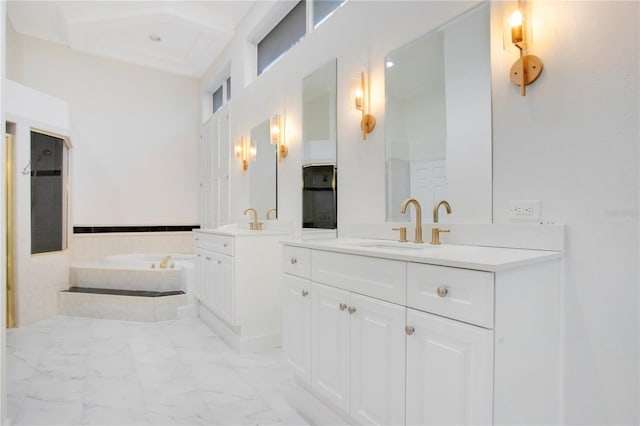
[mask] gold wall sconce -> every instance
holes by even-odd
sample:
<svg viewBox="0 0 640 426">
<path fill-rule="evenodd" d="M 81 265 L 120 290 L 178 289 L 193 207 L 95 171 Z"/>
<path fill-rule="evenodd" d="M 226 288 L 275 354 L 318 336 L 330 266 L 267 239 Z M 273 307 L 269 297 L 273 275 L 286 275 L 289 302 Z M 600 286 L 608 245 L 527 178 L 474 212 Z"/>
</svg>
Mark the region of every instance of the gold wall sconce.
<svg viewBox="0 0 640 426">
<path fill-rule="evenodd" d="M 363 141 L 366 141 L 366 135 L 374 130 L 376 123 L 375 117 L 368 112 L 369 92 L 368 94 L 369 85 L 365 83 L 365 73 L 361 71 L 360 86 L 356 89 L 355 98 L 355 108 L 362 112 L 361 127 L 362 131 Z M 367 95 L 365 99 L 365 94 Z"/>
<path fill-rule="evenodd" d="M 249 166 L 249 161 L 256 159 L 256 146 L 251 144 L 249 139 L 244 136 L 241 136 L 239 141 L 235 145 L 234 149 L 236 157 L 241 158 L 241 167 L 243 171 L 247 170 Z"/>
<path fill-rule="evenodd" d="M 520 57 L 512 66 L 510 72 L 510 78 L 513 83 L 521 87 L 521 97 L 526 95 L 526 86 L 532 83 L 538 78 L 542 71 L 543 67 L 543 63 L 539 57 L 530 54 L 524 55 L 524 51 L 527 47 L 525 18 L 518 8 L 511 17 L 511 35 L 512 43 L 519 49 Z"/>
<path fill-rule="evenodd" d="M 288 148 L 284 142 L 282 121 L 282 117 L 278 114 L 271 116 L 270 123 L 270 138 L 271 144 L 276 145 L 279 158 L 283 158 L 287 156 L 288 152 Z"/>
</svg>

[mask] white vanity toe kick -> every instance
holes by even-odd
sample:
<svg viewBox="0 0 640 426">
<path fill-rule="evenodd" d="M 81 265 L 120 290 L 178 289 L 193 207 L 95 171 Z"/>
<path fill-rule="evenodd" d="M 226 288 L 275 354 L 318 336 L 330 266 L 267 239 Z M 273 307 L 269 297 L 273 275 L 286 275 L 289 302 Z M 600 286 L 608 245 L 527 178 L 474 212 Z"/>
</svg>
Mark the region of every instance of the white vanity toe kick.
<svg viewBox="0 0 640 426">
<path fill-rule="evenodd" d="M 286 241 L 286 245 L 350 254 L 410 262 L 423 263 L 492 272 L 496 272 L 546 261 L 562 257 L 563 252 L 492 247 L 443 244 L 439 246 L 433 246 L 429 244 L 400 243 L 388 240 L 350 239 L 338 239 L 325 240 Z"/>
</svg>

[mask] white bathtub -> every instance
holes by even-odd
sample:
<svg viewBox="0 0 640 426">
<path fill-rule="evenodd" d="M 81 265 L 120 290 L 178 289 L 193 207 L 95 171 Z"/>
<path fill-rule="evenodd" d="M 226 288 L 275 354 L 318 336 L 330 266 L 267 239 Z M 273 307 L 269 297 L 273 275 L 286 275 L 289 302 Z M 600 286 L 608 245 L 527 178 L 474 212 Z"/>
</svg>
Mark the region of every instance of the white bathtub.
<svg viewBox="0 0 640 426">
<path fill-rule="evenodd" d="M 193 254 L 138 253 L 108 256 L 97 262 L 90 262 L 74 263 L 70 268 L 70 286 L 75 287 L 160 292 L 168 292 L 183 291 L 187 294 L 190 301 L 193 297 L 195 281 Z M 160 262 L 165 256 L 170 256 L 167 268 L 160 268 Z"/>
</svg>

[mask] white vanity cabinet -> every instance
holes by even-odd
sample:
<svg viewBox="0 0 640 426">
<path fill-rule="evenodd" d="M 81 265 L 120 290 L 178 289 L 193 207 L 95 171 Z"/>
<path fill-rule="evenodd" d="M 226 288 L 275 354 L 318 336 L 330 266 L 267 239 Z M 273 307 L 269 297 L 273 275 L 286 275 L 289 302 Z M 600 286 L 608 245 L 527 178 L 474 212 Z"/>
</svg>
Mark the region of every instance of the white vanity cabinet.
<svg viewBox="0 0 640 426">
<path fill-rule="evenodd" d="M 238 230 L 228 231 L 203 229 L 194 231 L 196 284 L 195 294 L 199 307 L 199 315 L 205 323 L 213 329 L 234 348 L 242 350 L 264 349 L 278 346 L 281 341 L 281 329 L 282 283 L 280 277 L 281 248 L 280 241 L 287 235 L 279 232 Z"/>
<path fill-rule="evenodd" d="M 473 424 L 484 425 L 492 424 L 493 350 L 493 331 L 408 308 L 407 313 L 408 335 L 406 339 L 407 355 L 406 411 L 406 423 L 413 425 Z"/>
<path fill-rule="evenodd" d="M 282 350 L 299 383 L 317 403 L 298 407 L 316 423 L 336 423 L 335 413 L 353 424 L 467 425 L 472 424 L 553 424 L 559 422 L 560 376 L 559 310 L 561 253 L 481 247 L 468 248 L 418 249 L 407 255 L 407 248 L 387 250 L 362 249 L 338 240 L 286 242 L 283 249 L 285 339 Z M 330 415 L 317 408 L 329 407 Z"/>
<path fill-rule="evenodd" d="M 405 357 L 404 337 L 405 307 L 314 282 L 311 293 L 312 315 L 311 319 L 312 389 L 324 399 L 339 408 L 360 423 L 373 424 L 404 424 L 404 395 Z"/>
</svg>

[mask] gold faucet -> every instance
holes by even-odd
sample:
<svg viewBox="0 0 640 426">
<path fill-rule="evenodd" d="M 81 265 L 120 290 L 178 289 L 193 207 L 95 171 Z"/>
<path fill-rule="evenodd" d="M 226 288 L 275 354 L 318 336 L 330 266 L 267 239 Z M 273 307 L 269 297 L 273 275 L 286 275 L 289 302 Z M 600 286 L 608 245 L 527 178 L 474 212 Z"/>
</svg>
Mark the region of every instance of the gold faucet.
<svg viewBox="0 0 640 426">
<path fill-rule="evenodd" d="M 421 207 L 419 203 L 416 199 L 412 198 L 407 198 L 402 204 L 400 211 L 401 213 L 405 213 L 407 208 L 409 204 L 414 204 L 416 212 L 416 219 L 415 232 L 414 243 L 423 243 L 422 236 L 421 211 Z"/>
<path fill-rule="evenodd" d="M 258 222 L 258 215 L 256 209 L 252 208 L 247 208 L 244 212 L 243 214 L 245 215 L 249 212 L 253 212 L 253 218 L 252 222 L 249 223 L 250 229 L 251 230 L 262 230 L 262 225 L 264 225 L 260 222 Z"/>
<path fill-rule="evenodd" d="M 171 257 L 172 256 L 164 256 L 160 262 L 160 265 L 159 265 L 161 269 L 166 269 L 169 261 Z"/>
<path fill-rule="evenodd" d="M 271 208 L 267 210 L 266 215 L 266 219 L 269 220 L 270 220 L 270 216 L 271 212 L 276 212 L 277 215 L 277 209 L 275 208 Z"/>
<path fill-rule="evenodd" d="M 431 245 L 441 245 L 439 233 L 444 232 L 450 232 L 450 229 L 441 229 L 437 226 L 438 222 L 438 211 L 441 205 L 445 206 L 447 214 L 451 214 L 451 208 L 448 202 L 444 200 L 439 200 L 435 205 L 433 212 L 433 220 L 434 226 L 432 230 L 432 236 Z"/>
</svg>

